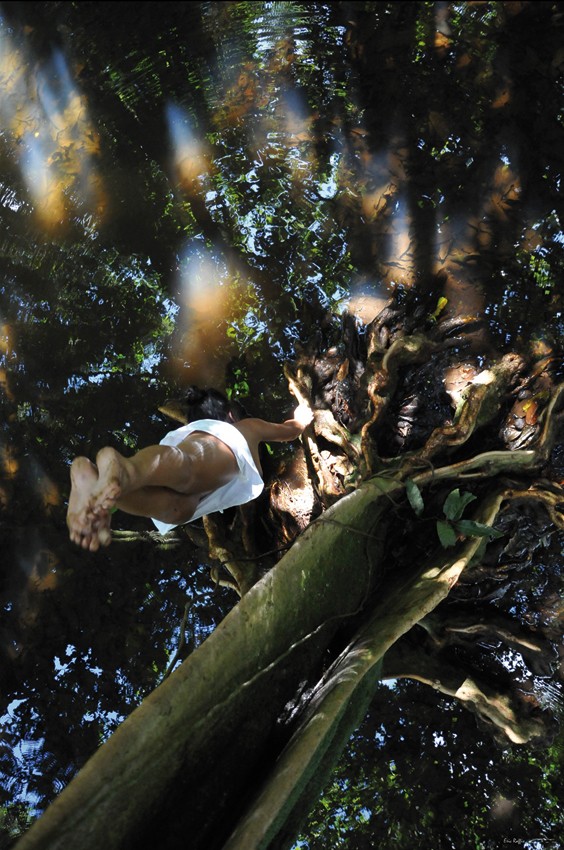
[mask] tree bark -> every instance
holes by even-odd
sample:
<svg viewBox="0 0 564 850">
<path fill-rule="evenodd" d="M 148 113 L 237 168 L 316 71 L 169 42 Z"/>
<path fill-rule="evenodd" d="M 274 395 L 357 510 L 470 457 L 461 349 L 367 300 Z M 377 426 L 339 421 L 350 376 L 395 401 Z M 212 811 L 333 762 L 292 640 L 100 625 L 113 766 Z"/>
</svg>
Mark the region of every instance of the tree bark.
<svg viewBox="0 0 564 850">
<path fill-rule="evenodd" d="M 373 594 L 381 579 L 389 510 L 406 492 L 400 472 L 370 479 L 315 520 L 274 568 L 243 597 L 212 635 L 137 708 L 95 755 L 17 845 L 17 850 L 100 850 L 125 850 L 143 841 L 165 850 L 183 846 L 189 834 L 191 850 L 223 848 L 287 847 L 370 699 L 383 653 L 445 598 L 481 543 L 473 537 L 447 553 L 439 549 L 430 562 L 378 589 L 378 601 Z M 497 476 L 503 469 L 530 468 L 535 461 L 535 452 L 489 452 L 471 460 L 412 476 L 419 485 L 453 478 Z M 357 632 L 325 678 L 322 667 L 340 626 Z M 491 524 L 508 492 L 495 491 L 483 502 L 478 519 Z M 291 725 L 278 722 L 296 709 L 302 720 L 292 740 L 288 742 Z M 304 711 L 300 703 L 301 693 L 314 682 L 320 683 Z"/>
<path fill-rule="evenodd" d="M 191 849 L 220 847 L 236 823 L 249 789 L 255 786 L 279 746 L 277 721 L 304 682 L 319 675 L 320 663 L 337 628 L 363 608 L 373 582 L 384 539 L 385 516 L 390 504 L 374 486 L 363 487 L 346 497 L 308 528 L 279 564 L 245 595 L 210 637 L 137 708 L 86 765 L 18 844 L 18 850 L 69 848 L 135 848 L 142 839 L 162 848 L 183 846 L 189 833 Z M 384 491 L 401 492 L 402 483 L 387 479 L 382 485 Z"/>
</svg>

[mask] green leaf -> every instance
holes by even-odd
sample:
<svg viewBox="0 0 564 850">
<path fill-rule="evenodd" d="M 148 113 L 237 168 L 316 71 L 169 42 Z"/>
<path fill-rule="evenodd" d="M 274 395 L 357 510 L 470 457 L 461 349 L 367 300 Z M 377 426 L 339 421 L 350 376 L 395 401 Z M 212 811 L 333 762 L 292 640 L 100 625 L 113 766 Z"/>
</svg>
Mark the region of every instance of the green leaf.
<svg viewBox="0 0 564 850">
<path fill-rule="evenodd" d="M 418 516 L 423 512 L 424 504 L 421 492 L 417 484 L 411 479 L 407 479 L 406 484 L 406 492 L 408 500 L 416 515 Z"/>
<path fill-rule="evenodd" d="M 459 520 L 465 508 L 468 504 L 476 499 L 476 496 L 470 493 L 460 494 L 460 490 L 457 488 L 448 495 L 443 506 L 443 511 L 448 520 Z"/>
<path fill-rule="evenodd" d="M 457 531 L 467 537 L 483 537 L 498 538 L 503 536 L 503 534 L 490 526 L 480 523 L 468 520 L 459 520 L 454 524 Z"/>
<path fill-rule="evenodd" d="M 439 538 L 441 543 L 444 548 L 448 548 L 456 544 L 456 533 L 452 526 L 447 522 L 443 520 L 438 520 L 436 525 Z"/>
</svg>

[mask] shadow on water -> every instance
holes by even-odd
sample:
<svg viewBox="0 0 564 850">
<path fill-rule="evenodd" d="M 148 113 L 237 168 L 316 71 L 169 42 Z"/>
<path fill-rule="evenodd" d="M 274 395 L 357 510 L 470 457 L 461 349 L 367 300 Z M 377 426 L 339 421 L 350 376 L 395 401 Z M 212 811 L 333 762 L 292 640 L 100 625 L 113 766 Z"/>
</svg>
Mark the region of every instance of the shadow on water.
<svg viewBox="0 0 564 850">
<path fill-rule="evenodd" d="M 234 601 L 209 583 L 204 551 L 183 538 L 168 546 L 146 541 L 147 523 L 129 518 L 116 526 L 124 536 L 103 556 L 78 553 L 66 542 L 64 517 L 70 459 L 110 444 L 127 453 L 159 439 L 170 426 L 157 411 L 163 399 L 190 383 L 211 384 L 242 396 L 254 414 L 283 418 L 292 407 L 281 368 L 300 346 L 313 346 L 327 316 L 348 308 L 367 323 L 397 290 L 413 291 L 429 313 L 440 307 L 446 317 L 467 316 L 476 320 L 472 351 L 479 362 L 513 349 L 532 359 L 561 355 L 564 233 L 562 229 L 562 23 L 552 4 L 288 3 L 4 3 L 0 8 L 0 331 L 2 618 L 2 805 L 11 804 L 5 828 L 46 805 L 133 706 L 158 682 L 178 645 L 185 602 L 192 597 L 184 655 L 198 644 Z"/>
</svg>

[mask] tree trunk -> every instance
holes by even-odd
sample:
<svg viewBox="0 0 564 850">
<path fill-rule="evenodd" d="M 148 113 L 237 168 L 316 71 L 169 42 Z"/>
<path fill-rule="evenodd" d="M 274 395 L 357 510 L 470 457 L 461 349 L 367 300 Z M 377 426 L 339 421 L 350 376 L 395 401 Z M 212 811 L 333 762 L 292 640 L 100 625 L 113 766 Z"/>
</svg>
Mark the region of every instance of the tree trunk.
<svg viewBox="0 0 564 850">
<path fill-rule="evenodd" d="M 308 529 L 277 566 L 249 591 L 208 639 L 121 725 L 17 845 L 19 850 L 41 848 L 86 850 L 136 847 L 141 839 L 161 848 L 184 846 L 188 834 L 191 848 L 220 848 L 235 826 L 242 806 L 277 754 L 284 734 L 277 722 L 304 682 L 318 677 L 326 649 L 339 626 L 361 610 L 370 591 L 381 553 L 388 502 L 374 486 L 366 486 L 347 496 Z M 398 481 L 383 481 L 383 491 L 400 492 L 403 485 Z"/>
<path fill-rule="evenodd" d="M 388 648 L 443 600 L 481 543 L 474 537 L 446 553 L 440 549 L 430 562 L 380 587 L 389 510 L 405 493 L 405 482 L 397 475 L 371 478 L 312 523 L 278 564 L 246 594 L 215 631 L 114 733 L 17 845 L 17 850 L 113 850 L 137 847 L 141 840 L 165 850 L 188 845 L 193 849 L 287 847 L 371 698 L 380 660 Z M 516 453 L 492 452 L 462 463 L 412 476 L 419 485 L 468 475 L 488 477 L 509 469 L 534 465 L 534 451 Z M 483 502 L 478 519 L 490 524 L 508 493 L 495 491 Z M 324 677 L 322 668 L 342 653 Z M 304 691 L 314 684 L 312 699 L 303 699 Z M 299 726 L 290 740 L 294 713 Z M 343 626 L 350 637 L 343 651 Z"/>
</svg>

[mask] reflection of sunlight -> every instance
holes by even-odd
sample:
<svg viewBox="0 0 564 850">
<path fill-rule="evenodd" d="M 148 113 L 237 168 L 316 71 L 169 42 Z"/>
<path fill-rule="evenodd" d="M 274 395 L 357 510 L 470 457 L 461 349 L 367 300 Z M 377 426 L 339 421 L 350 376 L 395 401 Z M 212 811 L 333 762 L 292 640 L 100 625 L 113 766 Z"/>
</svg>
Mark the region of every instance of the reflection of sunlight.
<svg viewBox="0 0 564 850">
<path fill-rule="evenodd" d="M 379 154 L 370 151 L 366 146 L 366 141 L 362 132 L 357 132 L 356 137 L 358 155 L 365 163 L 367 174 L 367 185 L 362 195 L 362 212 L 367 221 L 371 222 L 385 215 L 389 215 L 396 201 L 396 197 L 401 176 L 401 168 L 397 168 L 399 164 L 391 151 Z"/>
<path fill-rule="evenodd" d="M 512 207 L 520 197 L 521 188 L 518 173 L 503 150 L 499 155 L 499 161 L 484 192 L 484 199 L 479 210 L 472 214 L 460 214 L 441 221 L 437 229 L 436 254 L 438 260 L 450 277 L 443 294 L 448 298 L 450 311 L 456 315 L 481 316 L 484 310 L 484 297 L 481 284 L 482 269 L 479 260 L 483 252 L 494 251 L 512 251 L 514 246 L 503 241 L 505 237 L 503 226 L 509 221 Z M 524 247 L 531 237 L 532 231 L 525 230 L 522 238 Z M 511 238 L 512 231 L 509 227 L 507 240 Z"/>
<path fill-rule="evenodd" d="M 233 313 L 239 314 L 245 275 L 234 258 L 225 258 L 221 250 L 209 249 L 196 239 L 185 248 L 179 264 L 179 296 L 180 312 L 177 318 L 172 348 L 173 366 L 178 372 L 177 378 L 200 384 L 220 386 L 224 383 L 226 362 L 236 353 L 235 348 L 239 334 L 234 324 Z M 199 138 L 186 111 L 170 102 L 165 109 L 172 152 L 172 163 L 182 196 L 188 199 L 198 221 L 207 220 L 218 202 L 218 195 L 209 178 L 214 174 L 212 155 L 205 140 Z M 257 230 L 252 214 L 239 222 L 247 238 L 249 250 L 260 252 L 254 241 Z M 251 168 L 246 177 L 251 184 L 258 179 L 255 169 Z M 230 214 L 237 214 L 234 208 Z"/>
<path fill-rule="evenodd" d="M 366 324 L 370 323 L 382 310 L 388 302 L 389 298 L 389 294 L 383 286 L 379 286 L 376 282 L 367 280 L 355 283 L 351 286 L 351 295 L 346 305 L 348 311 L 356 316 Z"/>
<path fill-rule="evenodd" d="M 15 397 L 9 385 L 9 376 L 6 370 L 0 367 L 0 390 L 9 400 L 13 401 Z"/>
<path fill-rule="evenodd" d="M 15 476 L 19 469 L 19 462 L 16 456 L 14 448 L 11 445 L 7 444 L 5 445 L 0 445 L 0 474 L 5 478 L 11 478 Z"/>
<path fill-rule="evenodd" d="M 31 456 L 28 461 L 31 471 L 31 478 L 33 482 L 33 489 L 40 499 L 44 510 L 47 514 L 60 505 L 62 500 L 60 490 L 56 483 L 52 480 L 38 461 Z"/>
<path fill-rule="evenodd" d="M 383 258 L 385 265 L 385 279 L 388 284 L 400 284 L 409 287 L 414 281 L 415 272 L 411 244 L 412 240 L 410 235 L 411 221 L 410 217 L 405 210 L 405 205 L 398 201 L 396 205 L 394 217 L 390 223 L 388 234 L 389 235 L 387 255 Z"/>
<path fill-rule="evenodd" d="M 314 177 L 318 170 L 318 163 L 316 155 L 312 130 L 313 116 L 303 98 L 295 91 L 289 88 L 279 98 L 278 109 L 283 130 L 282 136 L 286 150 L 285 161 L 289 169 L 294 190 L 298 198 L 303 197 L 304 188 Z"/>
<path fill-rule="evenodd" d="M 65 216 L 65 200 L 64 195 L 60 190 L 60 183 L 57 175 L 48 168 L 47 163 L 49 158 L 41 139 L 30 138 L 27 143 L 27 150 L 22 154 L 21 164 L 28 188 L 41 222 L 46 225 L 57 224 L 63 221 Z"/>
<path fill-rule="evenodd" d="M 333 153 L 330 157 L 330 164 L 331 168 L 329 173 L 324 181 L 318 183 L 317 191 L 321 198 L 326 199 L 332 199 L 336 194 L 338 189 L 337 182 L 337 176 L 339 165 L 340 155 L 337 153 Z"/>
<path fill-rule="evenodd" d="M 500 219 L 505 220 L 512 206 L 518 199 L 521 191 L 519 178 L 511 166 L 506 156 L 501 156 L 502 160 L 497 167 L 494 175 L 490 206 L 485 210 Z"/>
<path fill-rule="evenodd" d="M 14 350 L 13 329 L 10 324 L 2 324 L 0 327 L 0 352 L 4 355 L 8 355 L 12 354 Z"/>
<path fill-rule="evenodd" d="M 225 318 L 229 311 L 228 269 L 200 244 L 193 243 L 185 252 L 180 264 L 180 302 L 181 306 L 173 348 L 175 357 L 180 359 L 180 368 L 190 368 L 190 381 L 207 384 L 222 383 L 223 379 L 226 335 Z"/>
<path fill-rule="evenodd" d="M 0 19 L 0 117 L 2 121 L 3 137 L 12 153 L 18 158 L 23 178 L 39 220 L 44 227 L 51 228 L 65 223 L 69 207 L 73 207 L 82 214 L 99 216 L 105 206 L 99 177 L 93 165 L 92 158 L 99 150 L 98 136 L 88 118 L 85 100 L 74 87 L 64 56 L 59 52 L 55 53 L 50 61 L 39 65 L 26 52 L 13 44 Z"/>
<path fill-rule="evenodd" d="M 311 132 L 312 116 L 303 97 L 296 91 L 288 87 L 279 96 L 277 105 L 282 119 L 284 129 L 288 137 L 294 142 L 312 141 Z"/>
<path fill-rule="evenodd" d="M 166 116 L 172 149 L 172 158 L 178 181 L 184 190 L 189 193 L 194 193 L 202 188 L 203 181 L 210 168 L 211 158 L 203 143 L 194 133 L 189 116 L 184 110 L 170 102 L 166 108 Z"/>
</svg>

